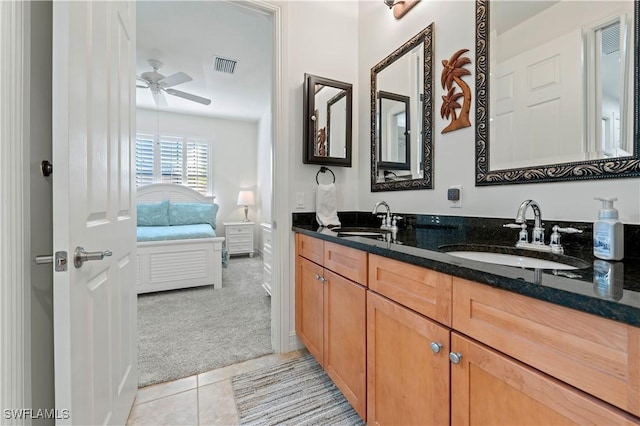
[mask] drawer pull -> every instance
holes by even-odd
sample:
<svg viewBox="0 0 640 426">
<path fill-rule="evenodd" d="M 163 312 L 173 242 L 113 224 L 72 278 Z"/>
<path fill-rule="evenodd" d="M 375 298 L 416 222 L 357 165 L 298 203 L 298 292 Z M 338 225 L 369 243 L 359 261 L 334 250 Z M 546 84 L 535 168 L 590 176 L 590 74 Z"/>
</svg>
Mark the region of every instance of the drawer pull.
<svg viewBox="0 0 640 426">
<path fill-rule="evenodd" d="M 458 352 L 459 353 L 450 352 L 449 357 L 450 361 L 454 364 L 459 364 L 462 358 L 462 354 Z"/>
<path fill-rule="evenodd" d="M 435 342 L 431 342 L 430 346 L 432 351 L 432 352 L 436 354 L 440 352 L 443 346 L 441 343 Z"/>
</svg>

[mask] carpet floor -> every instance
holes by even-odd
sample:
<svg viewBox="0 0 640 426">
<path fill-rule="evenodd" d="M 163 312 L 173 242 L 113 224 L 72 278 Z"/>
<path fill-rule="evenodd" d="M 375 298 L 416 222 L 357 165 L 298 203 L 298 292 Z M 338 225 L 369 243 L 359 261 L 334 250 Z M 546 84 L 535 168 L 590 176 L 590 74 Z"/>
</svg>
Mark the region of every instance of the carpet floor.
<svg viewBox="0 0 640 426">
<path fill-rule="evenodd" d="M 232 380 L 232 386 L 240 423 L 244 425 L 361 425 L 365 424 L 310 353 L 309 354 L 271 367 L 267 367 L 235 376 Z"/>
<path fill-rule="evenodd" d="M 261 256 L 231 258 L 228 267 L 222 270 L 223 288 L 216 290 L 209 286 L 138 295 L 138 353 L 139 387 L 178 379 L 272 353 L 271 340 L 271 327 L 270 298 L 261 286 L 263 265 Z"/>
</svg>

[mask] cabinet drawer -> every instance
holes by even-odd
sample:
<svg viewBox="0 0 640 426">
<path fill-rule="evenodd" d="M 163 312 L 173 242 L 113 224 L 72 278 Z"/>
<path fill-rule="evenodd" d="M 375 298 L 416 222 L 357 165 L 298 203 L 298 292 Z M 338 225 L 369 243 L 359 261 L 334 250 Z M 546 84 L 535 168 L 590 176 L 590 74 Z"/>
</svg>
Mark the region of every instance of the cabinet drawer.
<svg viewBox="0 0 640 426">
<path fill-rule="evenodd" d="M 445 325 L 451 325 L 451 297 L 452 277 L 435 271 L 398 261 L 369 254 L 369 285 L 370 289 Z"/>
<path fill-rule="evenodd" d="M 267 246 L 264 246 L 262 256 L 263 254 L 263 261 L 265 265 L 269 265 L 270 268 L 272 258 L 271 251 Z"/>
<path fill-rule="evenodd" d="M 453 286 L 453 327 L 469 336 L 603 400 L 636 415 L 640 414 L 640 329 L 632 326 L 535 299 L 454 277 Z"/>
<path fill-rule="evenodd" d="M 231 244 L 236 243 L 252 243 L 254 237 L 250 234 L 232 234 L 227 237 L 227 242 Z"/>
<path fill-rule="evenodd" d="M 297 254 L 318 264 L 322 264 L 324 255 L 324 245 L 322 240 L 315 238 L 302 234 L 296 233 L 296 246 Z"/>
<path fill-rule="evenodd" d="M 232 243 L 228 244 L 228 249 L 231 253 L 231 251 L 237 252 L 238 251 L 243 251 L 247 252 L 249 251 L 253 251 L 253 246 L 251 243 L 243 242 L 241 243 Z"/>
<path fill-rule="evenodd" d="M 367 253 L 359 250 L 328 242 L 324 242 L 324 260 L 323 265 L 327 268 L 351 280 L 366 286 L 367 280 Z"/>
<path fill-rule="evenodd" d="M 252 234 L 253 230 L 253 226 L 246 226 L 230 225 L 226 227 L 226 232 L 230 235 L 240 235 L 244 234 L 248 235 Z"/>
<path fill-rule="evenodd" d="M 269 229 L 263 229 L 263 245 L 271 247 L 272 243 L 271 238 L 271 230 Z"/>
</svg>

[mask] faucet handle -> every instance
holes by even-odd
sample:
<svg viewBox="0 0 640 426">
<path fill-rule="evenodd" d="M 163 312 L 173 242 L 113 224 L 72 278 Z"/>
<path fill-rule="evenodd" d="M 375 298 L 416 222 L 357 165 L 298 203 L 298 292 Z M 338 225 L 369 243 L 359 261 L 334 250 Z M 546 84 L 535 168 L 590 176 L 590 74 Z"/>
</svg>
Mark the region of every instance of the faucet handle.
<svg viewBox="0 0 640 426">
<path fill-rule="evenodd" d="M 552 228 L 553 231 L 556 232 L 571 234 L 579 233 L 583 233 L 583 230 L 581 230 L 574 228 L 570 227 L 564 228 L 557 226 L 559 225 L 554 225 Z"/>
<path fill-rule="evenodd" d="M 509 228 L 513 228 L 513 229 L 517 228 L 521 228 L 521 224 L 513 223 L 509 223 L 507 224 L 503 224 L 502 227 Z M 526 223 L 525 226 L 526 228 Z"/>
</svg>

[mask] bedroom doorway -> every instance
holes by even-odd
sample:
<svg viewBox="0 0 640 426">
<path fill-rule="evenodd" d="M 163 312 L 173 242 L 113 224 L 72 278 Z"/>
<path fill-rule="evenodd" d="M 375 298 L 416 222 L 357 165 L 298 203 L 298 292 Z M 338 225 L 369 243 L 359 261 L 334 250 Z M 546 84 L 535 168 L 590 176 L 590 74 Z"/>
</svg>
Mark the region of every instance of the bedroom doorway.
<svg viewBox="0 0 640 426">
<path fill-rule="evenodd" d="M 278 61 L 274 44 L 275 36 L 274 9 L 262 3 L 241 4 L 226 2 L 137 2 L 138 27 L 137 75 L 141 77 L 143 72 L 157 72 L 165 76 L 187 74 L 192 80 L 177 84 L 154 93 L 149 82 L 140 79 L 137 132 L 155 132 L 158 138 L 199 137 L 207 139 L 210 144 L 211 177 L 210 186 L 220 208 L 217 217 L 216 235 L 224 235 L 224 222 L 241 221 L 244 216 L 243 208 L 237 204 L 239 190 L 251 190 L 255 195 L 255 204 L 249 208 L 249 219 L 254 222 L 254 245 L 259 256 L 233 256 L 223 272 L 223 291 L 226 279 L 259 281 L 257 290 L 261 298 L 269 300 L 268 341 L 271 350 L 279 348 L 280 325 L 280 304 L 272 301 L 263 289 L 263 234 L 261 224 L 270 224 L 274 220 L 272 207 L 275 194 L 273 171 L 273 136 L 276 125 L 274 102 Z M 151 325 L 180 323 L 180 314 L 172 322 L 170 313 L 184 310 L 197 311 L 200 302 L 203 310 L 211 307 L 197 290 L 184 291 L 183 300 L 160 300 L 160 294 L 144 298 L 144 304 L 166 308 L 166 313 L 148 321 Z M 176 354 L 160 351 L 165 359 L 179 355 L 197 339 L 173 329 L 177 342 L 166 346 L 184 348 Z M 236 337 L 223 337 L 225 346 L 257 339 L 238 338 L 239 333 L 230 333 Z M 194 324 L 192 328 L 237 328 L 221 319 L 216 325 L 210 327 Z M 271 247 L 272 263 L 276 263 L 280 256 L 274 243 Z M 199 349 L 201 359 L 219 348 Z M 265 321 L 247 316 L 237 321 L 247 323 Z M 259 52 L 247 53 L 237 49 L 256 46 Z M 221 305 L 225 308 L 232 307 L 231 298 Z M 246 312 L 254 313 L 259 309 L 249 305 Z M 255 353 L 243 351 L 245 357 L 255 357 Z M 242 86 L 236 94 L 231 91 L 237 85 Z M 231 308 L 230 314 L 237 313 L 239 309 Z M 163 381 L 175 379 L 167 376 Z M 259 45 L 265 40 L 268 46 Z M 234 79 L 244 79 L 237 84 Z"/>
</svg>

